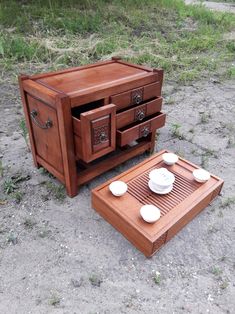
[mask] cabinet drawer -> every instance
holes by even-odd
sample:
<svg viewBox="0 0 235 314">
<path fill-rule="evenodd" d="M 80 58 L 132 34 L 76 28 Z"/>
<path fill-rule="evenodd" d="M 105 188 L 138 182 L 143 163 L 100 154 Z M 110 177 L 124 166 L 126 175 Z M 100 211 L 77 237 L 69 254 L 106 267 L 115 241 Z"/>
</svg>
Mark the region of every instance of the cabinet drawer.
<svg viewBox="0 0 235 314">
<path fill-rule="evenodd" d="M 89 162 L 106 154 L 114 150 L 116 145 L 116 108 L 114 104 L 110 104 L 96 109 L 85 112 L 80 114 L 80 118 L 73 117 L 73 126 L 75 142 L 75 153 L 77 158 Z"/>
<path fill-rule="evenodd" d="M 124 108 L 129 107 L 127 106 L 137 105 L 141 104 L 144 101 L 149 100 L 158 96 L 161 96 L 161 84 L 160 82 L 156 82 L 136 89 L 130 90 L 126 92 L 111 96 L 110 99 L 110 103 L 112 103 L 116 105 L 117 109 L 117 111 Z"/>
<path fill-rule="evenodd" d="M 166 114 L 159 112 L 147 118 L 141 123 L 137 122 L 127 127 L 124 127 L 119 130 L 117 130 L 117 143 L 119 146 L 123 146 L 135 140 L 143 137 L 147 137 L 150 133 L 155 132 L 155 130 L 165 125 Z"/>
<path fill-rule="evenodd" d="M 121 128 L 136 121 L 141 121 L 146 117 L 151 115 L 157 112 L 161 111 L 162 103 L 162 97 L 157 97 L 157 98 L 144 104 L 137 106 L 123 112 L 117 114 L 116 117 L 117 125 L 117 129 Z"/>
</svg>

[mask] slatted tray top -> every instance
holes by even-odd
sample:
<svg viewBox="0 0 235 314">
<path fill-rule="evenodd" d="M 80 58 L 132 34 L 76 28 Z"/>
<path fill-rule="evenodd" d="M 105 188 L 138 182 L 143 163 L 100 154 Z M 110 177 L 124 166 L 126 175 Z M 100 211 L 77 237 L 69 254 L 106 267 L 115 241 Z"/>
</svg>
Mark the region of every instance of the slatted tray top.
<svg viewBox="0 0 235 314">
<path fill-rule="evenodd" d="M 151 204 L 157 206 L 161 212 L 161 217 L 168 213 L 171 210 L 179 204 L 199 188 L 201 184 L 190 178 L 185 177 L 177 172 L 177 167 L 168 166 L 164 164 L 165 163 L 161 161 L 153 167 L 146 171 L 142 174 L 128 182 L 128 193 L 137 199 L 142 205 Z M 163 195 L 157 194 L 151 191 L 148 185 L 149 178 L 149 174 L 151 170 L 160 168 L 163 167 L 167 169 L 175 175 L 175 181 L 173 185 L 173 189 L 170 193 Z M 173 170 L 174 167 L 176 170 Z"/>
<path fill-rule="evenodd" d="M 147 256 L 151 256 L 157 250 L 212 201 L 215 196 L 219 194 L 224 181 L 213 175 L 206 183 L 199 183 L 194 180 L 192 172 L 199 167 L 181 158 L 175 165 L 171 166 L 165 165 L 162 159 L 162 154 L 168 151 L 164 150 L 157 154 L 109 181 L 92 191 L 92 205 L 99 213 L 126 237 L 139 249 Z M 173 184 L 173 189 L 169 194 L 161 195 L 154 193 L 148 188 L 149 172 L 154 169 L 164 167 L 175 175 L 175 181 Z M 149 224 L 142 219 L 140 215 L 140 208 L 146 204 L 151 204 L 157 206 L 161 212 L 161 216 L 159 220 L 153 224 Z M 116 180 L 121 180 L 127 183 L 128 187 L 127 193 L 121 197 L 114 197 L 109 190 L 109 184 Z"/>
</svg>

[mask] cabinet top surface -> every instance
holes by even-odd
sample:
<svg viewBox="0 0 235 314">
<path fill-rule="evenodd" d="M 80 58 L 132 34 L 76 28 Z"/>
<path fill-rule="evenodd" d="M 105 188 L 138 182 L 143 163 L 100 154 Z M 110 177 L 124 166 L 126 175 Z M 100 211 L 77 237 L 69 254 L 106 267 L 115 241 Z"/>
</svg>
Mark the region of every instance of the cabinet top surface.
<svg viewBox="0 0 235 314">
<path fill-rule="evenodd" d="M 73 71 L 65 73 L 56 73 L 53 75 L 43 77 L 35 80 L 39 83 L 55 91 L 62 92 L 71 95 L 78 92 L 85 93 L 92 91 L 95 87 L 96 89 L 108 87 L 111 85 L 115 86 L 119 84 L 146 76 L 149 72 L 149 71 L 131 66 L 127 64 L 123 64 L 116 62 L 111 63 L 99 65 L 88 68 L 83 68 Z"/>
</svg>

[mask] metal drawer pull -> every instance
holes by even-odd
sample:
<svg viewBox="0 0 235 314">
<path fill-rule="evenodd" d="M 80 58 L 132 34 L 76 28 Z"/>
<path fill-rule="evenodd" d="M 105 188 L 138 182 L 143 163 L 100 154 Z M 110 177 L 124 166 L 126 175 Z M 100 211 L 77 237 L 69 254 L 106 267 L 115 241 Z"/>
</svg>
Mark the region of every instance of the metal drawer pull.
<svg viewBox="0 0 235 314">
<path fill-rule="evenodd" d="M 136 104 L 140 104 L 142 100 L 142 99 L 141 95 L 137 94 L 134 96 L 134 103 Z"/>
<path fill-rule="evenodd" d="M 142 130 L 142 132 L 141 132 L 143 137 L 147 137 L 149 133 L 150 132 L 148 127 L 144 127 Z"/>
<path fill-rule="evenodd" d="M 105 132 L 101 132 L 99 138 L 99 139 L 101 143 L 107 141 L 107 136 Z"/>
<path fill-rule="evenodd" d="M 36 125 L 42 129 L 48 129 L 52 127 L 53 125 L 52 121 L 51 121 L 49 117 L 48 119 L 45 123 L 44 125 L 39 122 L 36 118 L 38 116 L 38 112 L 34 109 L 33 109 L 30 114 L 32 118 L 32 120 L 35 124 Z"/>
<path fill-rule="evenodd" d="M 139 111 L 137 114 L 137 118 L 140 122 L 141 121 L 145 118 L 145 114 L 144 111 Z"/>
</svg>

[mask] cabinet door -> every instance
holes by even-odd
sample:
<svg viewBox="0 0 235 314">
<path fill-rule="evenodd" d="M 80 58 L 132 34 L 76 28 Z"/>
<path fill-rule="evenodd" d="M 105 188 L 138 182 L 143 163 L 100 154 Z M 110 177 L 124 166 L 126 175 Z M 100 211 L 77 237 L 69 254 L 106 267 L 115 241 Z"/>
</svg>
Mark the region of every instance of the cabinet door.
<svg viewBox="0 0 235 314">
<path fill-rule="evenodd" d="M 81 114 L 80 121 L 81 119 L 81 132 L 82 146 L 83 158 L 87 163 L 106 154 L 114 150 L 116 146 L 116 105 L 110 104 Z"/>
</svg>

